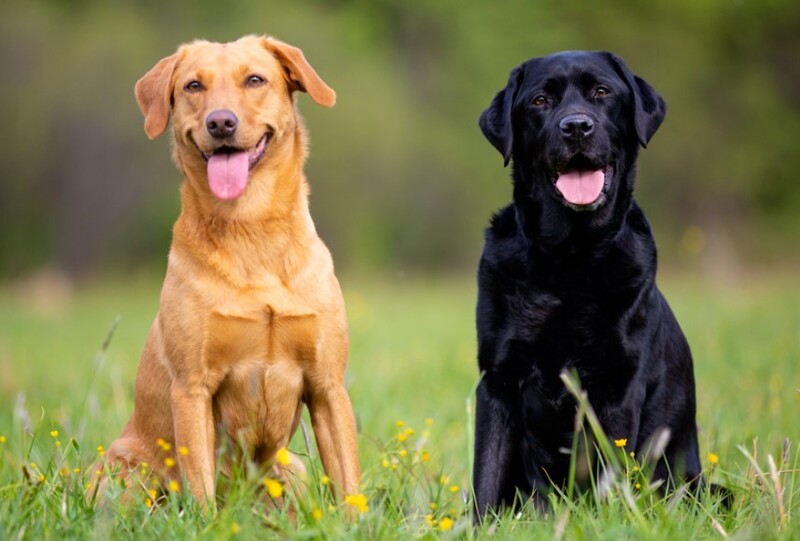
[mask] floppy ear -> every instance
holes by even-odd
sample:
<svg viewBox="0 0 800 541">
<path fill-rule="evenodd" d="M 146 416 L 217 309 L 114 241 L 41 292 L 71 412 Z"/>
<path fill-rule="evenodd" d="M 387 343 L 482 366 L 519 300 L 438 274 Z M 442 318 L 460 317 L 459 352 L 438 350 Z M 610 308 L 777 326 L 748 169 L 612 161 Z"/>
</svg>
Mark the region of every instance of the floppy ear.
<svg viewBox="0 0 800 541">
<path fill-rule="evenodd" d="M 511 157 L 513 146 L 512 107 L 523 78 L 523 70 L 518 65 L 511 73 L 506 87 L 497 94 L 490 105 L 480 116 L 479 125 L 484 135 L 489 141 L 504 157 L 504 166 L 507 166 Z"/>
<path fill-rule="evenodd" d="M 161 60 L 142 77 L 137 82 L 135 86 L 135 95 L 137 103 L 145 117 L 145 132 L 150 139 L 156 138 L 166 130 L 168 124 L 171 106 L 171 100 L 173 89 L 172 77 L 180 55 L 176 53 Z"/>
<path fill-rule="evenodd" d="M 286 71 L 291 90 L 298 90 L 307 92 L 316 103 L 325 107 L 332 107 L 336 100 L 336 93 L 319 76 L 307 61 L 301 49 L 290 45 L 270 37 L 264 37 L 263 42 L 264 47 L 275 55 L 281 63 Z"/>
<path fill-rule="evenodd" d="M 645 81 L 631 72 L 622 59 L 611 53 L 607 53 L 610 57 L 613 64 L 618 73 L 627 84 L 633 96 L 634 102 L 634 122 L 637 135 L 640 144 L 644 148 L 662 123 L 666 113 L 666 103 L 656 90 Z"/>
</svg>

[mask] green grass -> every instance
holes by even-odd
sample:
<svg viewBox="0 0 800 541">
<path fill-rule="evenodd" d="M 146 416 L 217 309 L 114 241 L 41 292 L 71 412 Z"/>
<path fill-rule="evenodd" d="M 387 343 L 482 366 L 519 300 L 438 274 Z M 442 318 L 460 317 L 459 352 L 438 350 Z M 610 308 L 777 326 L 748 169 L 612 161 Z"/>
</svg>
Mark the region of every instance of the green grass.
<svg viewBox="0 0 800 541">
<path fill-rule="evenodd" d="M 4 287 L 0 295 L 0 539 L 83 538 L 144 538 L 215 539 L 267 537 L 362 539 L 482 537 L 530 539 L 800 539 L 800 456 L 796 448 L 800 438 L 800 285 L 790 278 L 762 277 L 741 283 L 711 284 L 676 278 L 663 280 L 662 287 L 690 341 L 695 354 L 701 455 L 711 478 L 734 489 L 735 501 L 731 513 L 719 513 L 714 498 L 676 501 L 649 491 L 647 480 L 634 472 L 632 459 L 610 444 L 603 457 L 620 473 L 602 498 L 592 493 L 568 499 L 553 494 L 548 512 L 523 509 L 473 531 L 467 505 L 471 459 L 471 403 L 477 379 L 474 327 L 475 286 L 470 278 L 440 279 L 426 282 L 403 278 L 369 281 L 342 279 L 352 329 L 348 385 L 358 420 L 364 492 L 369 509 L 351 522 L 320 481 L 322 474 L 313 444 L 309 450 L 299 432 L 290 449 L 304 456 L 310 473 L 299 496 L 288 495 L 293 511 L 271 505 L 263 492 L 262 477 L 240 473 L 233 477 L 215 516 L 203 513 L 190 498 L 176 492 L 150 510 L 142 499 L 126 506 L 113 501 L 101 508 L 84 502 L 88 468 L 97 459 L 97 446 L 107 446 L 118 435 L 132 408 L 133 377 L 148 327 L 156 311 L 160 280 L 144 277 L 90 285 L 65 300 Z M 100 350 L 116 320 L 120 318 L 107 349 Z M 708 452 L 719 456 L 716 466 L 709 463 Z"/>
</svg>

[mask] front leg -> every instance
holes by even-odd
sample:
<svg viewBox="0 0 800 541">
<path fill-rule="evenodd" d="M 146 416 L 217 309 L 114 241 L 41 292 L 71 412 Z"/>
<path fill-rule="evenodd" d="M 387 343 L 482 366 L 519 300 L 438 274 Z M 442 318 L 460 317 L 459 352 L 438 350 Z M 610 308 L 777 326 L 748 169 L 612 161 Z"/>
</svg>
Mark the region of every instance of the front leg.
<svg viewBox="0 0 800 541">
<path fill-rule="evenodd" d="M 308 400 L 308 407 L 317 444 L 324 469 L 334 482 L 334 485 L 346 495 L 357 493 L 360 481 L 360 468 L 357 451 L 357 447 L 355 421 L 350 400 L 342 382 L 336 382 L 319 389 L 314 389 Z"/>
<path fill-rule="evenodd" d="M 513 501 L 519 487 L 513 481 L 525 479 L 520 461 L 519 450 L 521 443 L 521 428 L 515 418 L 507 401 L 491 394 L 485 375 L 477 388 L 476 404 L 475 444 L 473 473 L 475 522 L 481 522 L 488 511 Z"/>
<path fill-rule="evenodd" d="M 207 389 L 200 385 L 189 385 L 176 380 L 173 384 L 171 393 L 174 424 L 176 450 L 181 469 L 190 489 L 204 509 L 210 501 L 214 506 L 214 477 L 215 469 L 213 417 L 211 397 Z"/>
</svg>

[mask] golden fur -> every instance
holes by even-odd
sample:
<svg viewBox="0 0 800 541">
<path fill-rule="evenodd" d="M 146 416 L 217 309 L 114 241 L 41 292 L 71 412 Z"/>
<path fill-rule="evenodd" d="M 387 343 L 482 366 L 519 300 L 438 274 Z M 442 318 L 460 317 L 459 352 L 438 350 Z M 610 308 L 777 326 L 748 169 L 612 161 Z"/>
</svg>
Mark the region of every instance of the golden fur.
<svg viewBox="0 0 800 541">
<path fill-rule="evenodd" d="M 303 403 L 307 404 L 323 466 L 339 492 L 355 493 L 360 477 L 353 412 L 344 384 L 348 342 L 345 308 L 329 251 L 318 236 L 308 210 L 308 185 L 302 169 L 307 150 L 305 130 L 294 103 L 294 90 L 307 91 L 315 102 L 330 108 L 336 95 L 315 73 L 299 49 L 268 37 L 249 36 L 227 44 L 198 41 L 180 47 L 176 53 L 158 62 L 136 85 L 136 99 L 145 116 L 145 131 L 151 139 L 162 134 L 172 116 L 173 159 L 183 174 L 181 214 L 176 223 L 158 313 L 150 331 L 137 373 L 134 414 L 107 453 L 109 463 L 127 473 L 147 463 L 162 481 L 186 482 L 192 493 L 205 505 L 207 499 L 213 503 L 215 488 L 215 451 L 226 438 L 244 446 L 244 453 L 260 464 L 270 464 L 277 450 L 287 445 L 298 425 Z M 235 112 L 239 126 L 226 144 L 245 149 L 253 149 L 267 132 L 272 132 L 264 156 L 253 166 L 243 195 L 231 201 L 216 199 L 209 188 L 203 155 L 221 146 L 205 127 L 208 114 L 221 108 Z M 253 88 L 244 83 L 253 73 L 265 78 L 266 84 Z M 188 92 L 185 85 L 194 79 L 202 83 L 202 92 Z M 164 459 L 171 456 L 178 466 L 166 467 Z"/>
</svg>

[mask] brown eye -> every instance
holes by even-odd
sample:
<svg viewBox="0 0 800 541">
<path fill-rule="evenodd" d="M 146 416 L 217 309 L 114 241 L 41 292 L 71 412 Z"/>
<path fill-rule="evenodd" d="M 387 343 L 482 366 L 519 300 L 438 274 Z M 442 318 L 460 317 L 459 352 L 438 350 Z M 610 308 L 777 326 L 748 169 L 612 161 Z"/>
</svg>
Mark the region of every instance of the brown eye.
<svg viewBox="0 0 800 541">
<path fill-rule="evenodd" d="M 245 81 L 245 86 L 252 88 L 261 86 L 266 83 L 266 79 L 258 75 L 253 74 L 247 77 Z"/>
<path fill-rule="evenodd" d="M 541 107 L 545 105 L 547 101 L 545 96 L 543 95 L 538 95 L 532 100 L 532 104 L 536 107 Z"/>
<path fill-rule="evenodd" d="M 594 90 L 594 97 L 598 97 L 600 98 L 608 96 L 611 94 L 611 90 L 607 87 L 600 85 L 601 86 L 597 86 Z"/>
<path fill-rule="evenodd" d="M 196 80 L 192 80 L 186 84 L 184 88 L 187 92 L 194 93 L 199 92 L 203 90 L 203 86 L 200 82 Z"/>
</svg>

